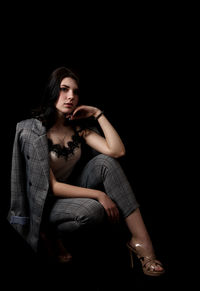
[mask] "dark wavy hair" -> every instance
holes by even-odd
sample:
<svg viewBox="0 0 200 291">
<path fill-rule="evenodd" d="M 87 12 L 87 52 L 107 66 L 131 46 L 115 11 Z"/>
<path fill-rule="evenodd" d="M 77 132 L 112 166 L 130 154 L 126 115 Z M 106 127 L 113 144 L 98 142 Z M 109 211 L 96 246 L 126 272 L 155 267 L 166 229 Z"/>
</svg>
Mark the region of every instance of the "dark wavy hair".
<svg viewBox="0 0 200 291">
<path fill-rule="evenodd" d="M 51 74 L 46 85 L 42 99 L 40 106 L 36 109 L 32 111 L 32 117 L 39 119 L 47 129 L 51 128 L 55 122 L 56 120 L 56 112 L 55 103 L 57 100 L 59 96 L 60 92 L 60 85 L 63 79 L 67 77 L 69 77 L 73 79 L 77 82 L 78 88 L 79 86 L 79 78 L 76 73 L 71 70 L 71 69 L 64 67 L 60 67 L 56 69 L 51 73 Z"/>
</svg>

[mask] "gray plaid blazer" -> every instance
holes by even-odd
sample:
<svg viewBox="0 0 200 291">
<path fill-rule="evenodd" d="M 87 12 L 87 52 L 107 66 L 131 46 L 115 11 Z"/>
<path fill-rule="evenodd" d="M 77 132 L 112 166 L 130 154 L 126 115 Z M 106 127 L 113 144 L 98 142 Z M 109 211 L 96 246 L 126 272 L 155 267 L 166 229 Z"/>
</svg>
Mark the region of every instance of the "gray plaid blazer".
<svg viewBox="0 0 200 291">
<path fill-rule="evenodd" d="M 13 148 L 11 178 L 11 191 L 10 208 L 8 214 L 8 220 L 15 229 L 28 243 L 32 247 L 34 251 L 37 251 L 40 227 L 44 205 L 49 188 L 49 158 L 47 137 L 45 128 L 39 120 L 32 118 L 19 122 L 16 127 L 16 131 Z"/>
</svg>

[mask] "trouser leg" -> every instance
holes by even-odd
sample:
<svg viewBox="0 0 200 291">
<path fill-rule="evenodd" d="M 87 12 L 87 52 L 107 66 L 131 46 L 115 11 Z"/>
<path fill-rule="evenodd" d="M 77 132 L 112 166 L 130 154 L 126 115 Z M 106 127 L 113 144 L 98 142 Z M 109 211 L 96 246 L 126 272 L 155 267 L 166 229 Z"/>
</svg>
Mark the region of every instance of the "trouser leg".
<svg viewBox="0 0 200 291">
<path fill-rule="evenodd" d="M 129 182 L 120 164 L 117 160 L 113 158 L 103 154 L 99 154 L 89 161 L 76 181 L 75 180 L 76 185 L 83 187 L 92 188 L 96 188 L 101 185 L 103 185 L 106 194 L 116 203 L 124 218 L 131 214 L 135 209 L 139 207 L 139 205 Z"/>
<path fill-rule="evenodd" d="M 103 206 L 100 203 L 93 199 L 85 198 L 63 198 L 61 199 L 57 199 L 54 204 L 50 212 L 49 218 L 49 222 L 57 229 L 59 233 L 68 232 L 73 232 L 79 229 L 94 226 L 99 224 L 104 221 L 105 214 Z"/>
<path fill-rule="evenodd" d="M 73 184 L 82 187 L 96 189 L 103 185 L 106 194 L 115 202 L 124 218 L 131 214 L 139 206 L 132 189 L 119 162 L 115 159 L 105 155 L 99 154 L 89 161 L 83 169 L 78 178 L 73 179 Z M 50 223 L 54 225 L 61 232 L 72 232 L 78 229 L 103 222 L 105 215 L 104 207 L 96 200 L 87 198 L 57 198 L 50 212 L 49 219 Z"/>
</svg>

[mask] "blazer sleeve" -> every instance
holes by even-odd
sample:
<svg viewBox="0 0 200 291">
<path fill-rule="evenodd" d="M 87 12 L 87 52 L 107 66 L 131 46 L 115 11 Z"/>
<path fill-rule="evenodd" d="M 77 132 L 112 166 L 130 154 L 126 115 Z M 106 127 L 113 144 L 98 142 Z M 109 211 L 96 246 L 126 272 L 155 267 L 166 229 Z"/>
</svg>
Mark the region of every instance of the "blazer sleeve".
<svg viewBox="0 0 200 291">
<path fill-rule="evenodd" d="M 21 133 L 23 129 L 17 124 L 15 136 L 14 140 L 12 157 L 11 170 L 11 187 L 10 208 L 8 214 L 8 220 L 19 233 L 24 236 L 27 231 L 27 227 L 29 223 L 29 209 L 27 196 L 26 189 L 26 170 L 25 161 L 22 148 L 24 146 L 21 142 Z"/>
</svg>

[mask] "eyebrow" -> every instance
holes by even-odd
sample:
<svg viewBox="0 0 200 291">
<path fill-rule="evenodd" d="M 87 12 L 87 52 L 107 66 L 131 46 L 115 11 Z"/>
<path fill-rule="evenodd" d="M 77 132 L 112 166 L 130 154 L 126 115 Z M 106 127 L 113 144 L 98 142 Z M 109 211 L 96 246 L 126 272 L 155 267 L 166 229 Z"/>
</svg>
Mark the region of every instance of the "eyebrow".
<svg viewBox="0 0 200 291">
<path fill-rule="evenodd" d="M 70 86 L 63 84 L 60 85 L 62 89 L 63 87 L 69 89 L 70 87 Z M 79 88 L 77 87 L 72 90 L 79 90 Z"/>
<path fill-rule="evenodd" d="M 61 86 L 63 86 L 67 88 L 69 88 L 69 86 L 64 84 L 61 84 Z"/>
</svg>

